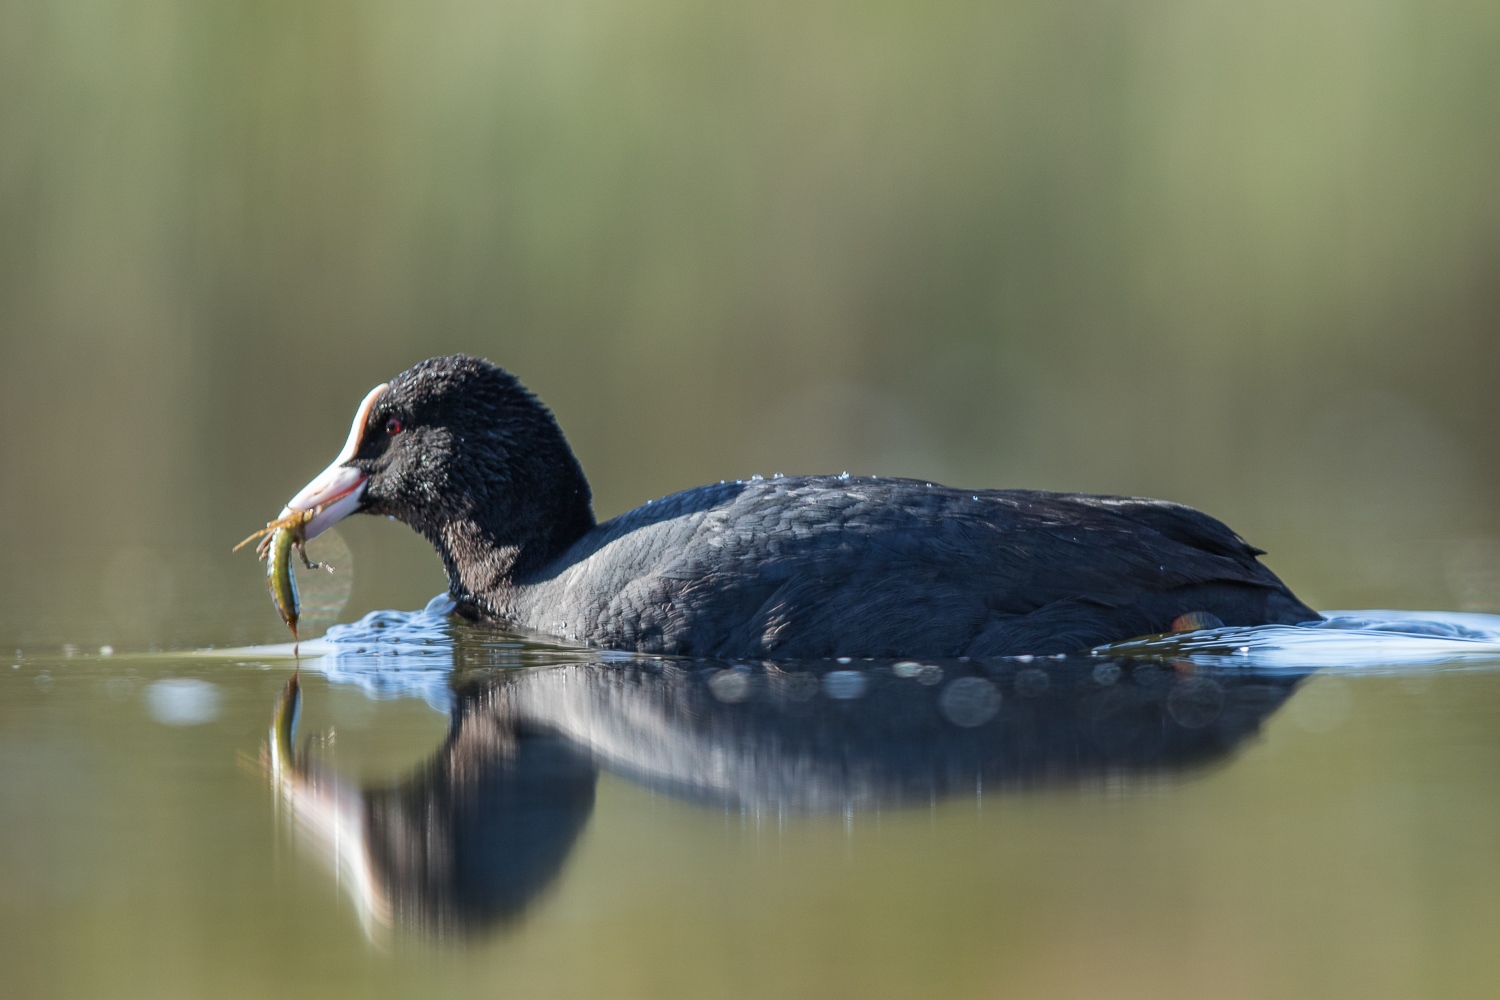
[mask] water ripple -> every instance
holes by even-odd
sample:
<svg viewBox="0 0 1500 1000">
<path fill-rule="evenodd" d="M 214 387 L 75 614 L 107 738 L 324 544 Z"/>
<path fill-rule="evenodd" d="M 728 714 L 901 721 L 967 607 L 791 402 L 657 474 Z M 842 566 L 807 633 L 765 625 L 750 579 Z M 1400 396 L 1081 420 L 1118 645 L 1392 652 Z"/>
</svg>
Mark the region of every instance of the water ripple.
<svg viewBox="0 0 1500 1000">
<path fill-rule="evenodd" d="M 1149 637 L 1097 648 L 1090 655 L 1190 662 L 1207 667 L 1272 671 L 1329 670 L 1396 673 L 1430 669 L 1439 665 L 1500 666 L 1500 617 L 1467 612 L 1329 611 L 1323 621 L 1293 626 L 1231 627 Z M 635 654 L 585 649 L 535 637 L 526 639 L 472 629 L 449 618 L 453 603 L 441 594 L 417 612 L 375 611 L 355 622 L 332 626 L 321 640 L 221 651 L 238 655 L 290 656 L 295 648 L 304 668 L 324 674 L 331 682 L 356 686 L 373 698 L 421 697 L 437 710 L 446 711 L 451 703 L 450 676 L 456 668 L 544 666 L 583 661 L 628 663 L 641 658 Z M 828 674 L 832 697 L 857 697 L 859 692 L 839 686 L 848 669 Z M 898 675 L 929 669 L 941 681 L 941 669 L 903 660 L 893 667 Z"/>
</svg>

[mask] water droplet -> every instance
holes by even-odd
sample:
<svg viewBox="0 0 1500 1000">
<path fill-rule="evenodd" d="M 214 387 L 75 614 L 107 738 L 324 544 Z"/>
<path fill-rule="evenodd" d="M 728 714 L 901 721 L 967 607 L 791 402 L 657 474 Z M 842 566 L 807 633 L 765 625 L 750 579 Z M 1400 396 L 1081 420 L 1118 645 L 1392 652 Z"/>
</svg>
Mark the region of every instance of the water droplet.
<svg viewBox="0 0 1500 1000">
<path fill-rule="evenodd" d="M 989 680 L 977 677 L 963 677 L 954 681 L 945 688 L 939 699 L 939 706 L 944 715 L 955 725 L 966 728 L 976 727 L 993 719 L 998 712 L 1001 700 L 1000 692 Z"/>
<path fill-rule="evenodd" d="M 114 651 L 113 647 L 109 645 L 102 645 L 99 649 L 99 654 L 103 656 L 108 656 L 113 655 Z"/>
<path fill-rule="evenodd" d="M 921 664 L 915 661 L 902 661 L 893 665 L 892 669 L 896 676 L 904 678 L 911 678 L 916 677 L 922 668 Z"/>
<path fill-rule="evenodd" d="M 863 695 L 867 686 L 867 678 L 862 672 L 853 670 L 842 670 L 826 673 L 823 678 L 823 688 L 828 697 L 838 700 L 846 700 L 857 699 Z"/>
<path fill-rule="evenodd" d="M 1224 697 L 1223 689 L 1216 681 L 1201 677 L 1190 677 L 1175 682 L 1167 700 L 1168 712 L 1177 723 L 1185 728 L 1193 729 L 1206 727 L 1217 718 L 1222 708 Z"/>
<path fill-rule="evenodd" d="M 210 722 L 218 716 L 220 703 L 219 689 L 213 683 L 191 678 L 174 678 L 154 682 L 147 688 L 146 699 L 151 716 L 160 723 L 173 726 L 190 726 Z"/>
<path fill-rule="evenodd" d="M 726 703 L 738 703 L 747 699 L 751 692 L 751 679 L 748 671 L 742 668 L 729 668 L 718 671 L 709 678 L 708 685 L 711 692 L 717 700 Z"/>
<path fill-rule="evenodd" d="M 316 572 L 300 570 L 298 583 L 302 608 L 299 630 L 304 639 L 315 637 L 336 621 L 352 594 L 354 573 L 354 559 L 351 551 L 337 529 L 328 529 L 307 543 L 307 554 L 313 562 L 322 564 L 323 569 Z"/>
<path fill-rule="evenodd" d="M 1112 685 L 1118 681 L 1122 672 L 1120 667 L 1114 663 L 1106 662 L 1095 667 L 1092 673 L 1093 680 L 1097 683 L 1104 686 Z"/>
<path fill-rule="evenodd" d="M 836 662 L 843 664 L 848 664 L 852 662 L 852 658 L 847 656 L 837 657 Z"/>
</svg>

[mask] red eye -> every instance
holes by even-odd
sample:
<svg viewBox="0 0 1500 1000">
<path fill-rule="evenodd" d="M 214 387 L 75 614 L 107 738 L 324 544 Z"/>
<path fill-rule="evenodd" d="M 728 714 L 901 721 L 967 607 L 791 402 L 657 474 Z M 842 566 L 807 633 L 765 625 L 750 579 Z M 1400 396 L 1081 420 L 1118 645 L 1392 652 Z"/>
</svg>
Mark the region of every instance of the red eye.
<svg viewBox="0 0 1500 1000">
<path fill-rule="evenodd" d="M 394 416 L 390 416 L 385 423 L 385 430 L 388 436 L 394 436 L 400 433 L 403 429 L 403 425 L 400 419 Z"/>
</svg>

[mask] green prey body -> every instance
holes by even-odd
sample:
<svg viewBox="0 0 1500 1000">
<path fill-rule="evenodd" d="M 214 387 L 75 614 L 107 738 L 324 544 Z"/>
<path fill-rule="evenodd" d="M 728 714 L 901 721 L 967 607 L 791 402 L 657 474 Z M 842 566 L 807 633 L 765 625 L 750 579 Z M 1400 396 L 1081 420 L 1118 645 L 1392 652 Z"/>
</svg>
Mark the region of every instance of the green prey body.
<svg viewBox="0 0 1500 1000">
<path fill-rule="evenodd" d="M 268 524 L 266 528 L 252 535 L 236 546 L 235 551 L 258 537 L 257 554 L 266 561 L 268 585 L 275 605 L 283 620 L 291 630 L 295 640 L 299 639 L 297 624 L 300 611 L 300 603 L 296 582 L 291 563 L 291 556 L 294 549 L 305 566 L 310 569 L 324 568 L 322 564 L 311 562 L 305 552 L 305 526 L 316 515 L 316 510 L 296 511 Z"/>
<path fill-rule="evenodd" d="M 297 626 L 300 610 L 299 594 L 291 562 L 292 550 L 300 547 L 300 524 L 297 528 L 283 527 L 275 529 L 269 536 L 266 556 L 268 584 L 274 602 L 283 620 L 290 628 L 295 639 L 299 639 Z"/>
</svg>

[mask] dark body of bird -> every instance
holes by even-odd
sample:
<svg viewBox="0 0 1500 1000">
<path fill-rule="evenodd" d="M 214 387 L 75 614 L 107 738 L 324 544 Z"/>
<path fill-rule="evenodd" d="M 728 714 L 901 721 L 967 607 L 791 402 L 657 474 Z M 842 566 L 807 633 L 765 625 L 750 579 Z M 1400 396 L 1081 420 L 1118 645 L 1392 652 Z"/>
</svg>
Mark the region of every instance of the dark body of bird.
<svg viewBox="0 0 1500 1000">
<path fill-rule="evenodd" d="M 605 648 L 709 657 L 785 659 L 842 656 L 972 656 L 1062 653 L 1167 630 L 1180 615 L 1206 611 L 1228 625 L 1291 624 L 1319 617 L 1256 559 L 1260 553 L 1220 522 L 1187 506 L 1156 500 L 1033 491 L 960 490 L 913 480 L 873 477 L 781 477 L 721 483 L 676 493 L 596 526 L 586 479 L 550 412 L 510 374 L 483 360 L 460 355 L 424 361 L 371 393 L 357 416 L 344 457 L 298 496 L 317 501 L 322 478 L 359 476 L 358 509 L 402 519 L 430 540 L 446 564 L 452 595 L 465 617 Z"/>
<path fill-rule="evenodd" d="M 591 530 L 552 562 L 515 581 L 490 613 L 512 624 L 610 648 L 715 657 L 944 656 L 1068 652 L 1166 629 L 1182 614 L 1206 610 L 1231 626 L 1316 619 L 1256 557 L 1257 552 L 1219 522 L 1186 506 L 1151 500 L 1028 491 L 963 491 L 913 480 L 884 478 L 782 477 L 698 487 L 640 507 Z"/>
</svg>

